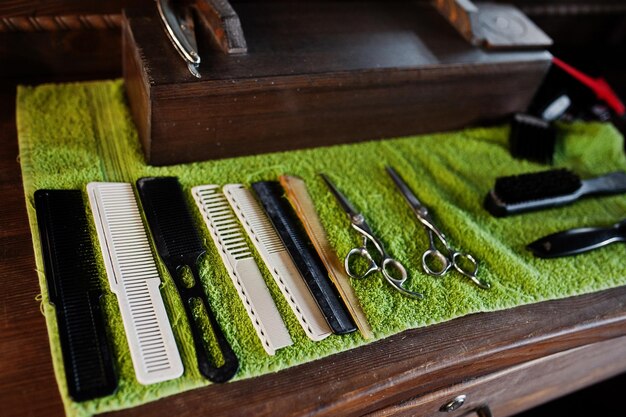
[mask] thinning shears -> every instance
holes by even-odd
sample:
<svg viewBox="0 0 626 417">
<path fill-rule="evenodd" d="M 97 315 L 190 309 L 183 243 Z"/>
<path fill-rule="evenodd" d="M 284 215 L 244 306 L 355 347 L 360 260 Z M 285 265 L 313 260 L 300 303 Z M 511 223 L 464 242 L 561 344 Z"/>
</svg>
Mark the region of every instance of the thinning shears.
<svg viewBox="0 0 626 417">
<path fill-rule="evenodd" d="M 429 248 L 422 254 L 422 267 L 427 274 L 435 276 L 440 276 L 445 275 L 452 267 L 460 273 L 471 280 L 475 284 L 481 288 L 486 289 L 490 289 L 490 284 L 482 280 L 477 277 L 478 263 L 474 257 L 468 253 L 459 252 L 452 248 L 445 236 L 435 224 L 431 216 L 427 207 L 423 205 L 396 171 L 392 168 L 388 166 L 386 170 L 402 194 L 416 216 L 427 232 L 429 240 Z M 441 250 L 438 248 L 436 238 L 440 244 Z"/>
<path fill-rule="evenodd" d="M 365 278 L 372 273 L 380 271 L 388 283 L 395 289 L 407 296 L 418 299 L 423 299 L 423 294 L 411 291 L 405 288 L 404 285 L 408 277 L 405 267 L 398 261 L 387 254 L 382 243 L 373 233 L 362 214 L 356 211 L 347 199 L 330 180 L 326 175 L 320 174 L 339 203 L 351 221 L 351 225 L 363 238 L 363 242 L 362 246 L 351 249 L 345 258 L 344 265 L 346 273 L 351 277 L 357 279 Z M 352 266 L 359 261 L 364 261 L 367 265 L 364 272 L 360 273 L 354 270 Z M 371 246 L 376 250 L 373 256 Z"/>
</svg>

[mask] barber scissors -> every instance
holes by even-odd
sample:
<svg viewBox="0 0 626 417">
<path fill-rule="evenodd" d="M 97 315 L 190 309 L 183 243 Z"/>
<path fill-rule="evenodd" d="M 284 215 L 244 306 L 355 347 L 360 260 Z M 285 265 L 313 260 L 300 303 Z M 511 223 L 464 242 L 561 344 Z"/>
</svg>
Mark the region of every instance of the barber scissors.
<svg viewBox="0 0 626 417">
<path fill-rule="evenodd" d="M 408 278 L 405 267 L 398 261 L 387 254 L 382 243 L 373 233 L 371 229 L 366 222 L 363 215 L 355 210 L 351 204 L 347 199 L 330 180 L 325 174 L 319 174 L 323 179 L 351 221 L 351 225 L 363 238 L 363 242 L 362 246 L 351 249 L 345 258 L 344 263 L 344 267 L 347 274 L 351 277 L 357 279 L 365 278 L 372 273 L 379 271 L 391 286 L 405 295 L 413 298 L 420 299 L 424 298 L 423 294 L 417 293 L 404 288 L 404 284 Z M 360 261 L 365 261 L 367 267 L 363 273 L 359 273 L 353 270 L 352 265 Z M 371 246 L 375 249 L 374 256 L 372 254 Z M 368 249 L 368 242 L 370 246 Z"/>
<path fill-rule="evenodd" d="M 445 236 L 435 224 L 429 213 L 428 208 L 422 204 L 404 181 L 394 169 L 386 166 L 386 170 L 425 229 L 428 235 L 429 241 L 429 248 L 422 254 L 422 267 L 427 274 L 435 276 L 444 276 L 452 267 L 469 279 L 480 288 L 486 289 L 490 289 L 490 284 L 481 280 L 477 277 L 478 263 L 472 255 L 457 251 L 451 247 Z M 440 243 L 438 248 L 437 241 Z"/>
</svg>

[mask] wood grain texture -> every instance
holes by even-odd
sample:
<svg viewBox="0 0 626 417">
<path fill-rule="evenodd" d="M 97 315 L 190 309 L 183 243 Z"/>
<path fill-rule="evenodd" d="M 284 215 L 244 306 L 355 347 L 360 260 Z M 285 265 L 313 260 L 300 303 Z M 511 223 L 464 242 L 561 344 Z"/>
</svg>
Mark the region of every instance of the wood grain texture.
<svg viewBox="0 0 626 417">
<path fill-rule="evenodd" d="M 8 32 L 0 33 L 0 78 L 24 79 L 30 77 L 83 78 L 105 73 L 120 77 L 121 73 L 121 32 L 120 28 L 96 30 L 79 30 L 19 32 Z"/>
<path fill-rule="evenodd" d="M 105 1 L 95 0 L 49 0 L 45 1 L 39 0 L 3 0 L 0 4 L 0 16 L 4 17 L 25 16 L 44 16 L 77 15 L 120 14 L 123 7 L 155 7 L 153 0 L 109 0 Z"/>
<path fill-rule="evenodd" d="M 494 415 L 500 417 L 509 416 L 539 405 L 600 381 L 604 378 L 617 375 L 626 370 L 626 357 L 623 353 L 623 347 L 626 342 L 626 337 L 621 337 L 569 350 L 524 363 L 481 377 L 468 380 L 456 385 L 407 400 L 388 408 L 372 413 L 370 417 L 441 416 L 441 407 L 460 395 L 466 395 L 464 406 L 444 414 L 451 417 L 474 415 L 472 411 L 482 407 L 488 407 Z"/>
<path fill-rule="evenodd" d="M 147 132 L 140 130 L 149 163 L 156 165 L 220 158 L 455 129 L 480 121 L 504 116 L 526 107 L 550 63 L 548 52 L 488 52 L 468 45 L 431 6 L 406 2 L 382 3 L 378 2 L 342 3 L 321 3 L 240 4 L 237 8 L 248 43 L 248 54 L 232 56 L 206 49 L 209 40 L 199 40 L 202 63 L 200 67 L 201 81 L 192 76 L 164 34 L 157 33 L 158 18 L 144 12 L 129 12 L 124 26 L 126 49 L 138 51 L 123 58 L 140 61 L 126 64 L 125 80 L 148 91 L 129 93 L 129 99 L 137 125 L 151 127 Z"/>
<path fill-rule="evenodd" d="M 24 416 L 63 415 L 63 409 L 53 373 L 45 321 L 36 297 L 40 292 L 34 260 L 19 166 L 15 123 L 14 92 L 15 86 L 0 84 L 0 191 L 2 198 L 0 209 L 0 414 L 4 416 L 20 415 Z"/>
<path fill-rule="evenodd" d="M 0 32 L 45 32 L 75 30 L 95 30 L 112 29 L 120 27 L 121 23 L 121 14 L 87 14 L 85 15 L 67 15 L 45 16 L 26 16 L 0 17 Z"/>
</svg>

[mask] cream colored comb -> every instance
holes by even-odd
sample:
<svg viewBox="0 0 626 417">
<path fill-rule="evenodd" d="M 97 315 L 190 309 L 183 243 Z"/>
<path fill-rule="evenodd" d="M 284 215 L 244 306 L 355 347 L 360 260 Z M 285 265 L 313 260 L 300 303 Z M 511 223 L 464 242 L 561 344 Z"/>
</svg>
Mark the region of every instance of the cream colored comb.
<svg viewBox="0 0 626 417">
<path fill-rule="evenodd" d="M 263 347 L 268 354 L 273 355 L 277 349 L 291 345 L 292 341 L 249 248 L 242 230 L 228 202 L 217 185 L 204 185 L 192 187 L 192 194 L 201 213 L 207 227 L 242 302 L 251 320 Z"/>
<path fill-rule="evenodd" d="M 224 194 L 255 246 L 308 337 L 315 341 L 322 340 L 331 334 L 331 330 L 320 311 L 315 301 L 273 226 L 250 191 L 246 189 L 240 184 L 230 184 L 223 187 Z"/>
<path fill-rule="evenodd" d="M 161 282 L 131 183 L 89 183 L 87 190 L 111 291 L 116 294 L 137 380 L 144 385 L 170 380 L 181 376 L 184 370 L 159 288 Z"/>
</svg>

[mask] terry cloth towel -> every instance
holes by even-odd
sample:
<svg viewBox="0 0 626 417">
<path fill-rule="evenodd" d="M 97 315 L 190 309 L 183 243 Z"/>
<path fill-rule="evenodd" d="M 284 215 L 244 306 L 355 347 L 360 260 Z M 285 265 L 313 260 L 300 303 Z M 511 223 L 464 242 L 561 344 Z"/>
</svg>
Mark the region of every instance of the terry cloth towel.
<svg viewBox="0 0 626 417">
<path fill-rule="evenodd" d="M 183 309 L 170 277 L 161 266 L 164 299 L 186 370 L 180 379 L 142 387 L 135 378 L 115 296 L 110 293 L 103 268 L 104 305 L 119 376 L 119 388 L 114 395 L 78 404 L 68 397 L 54 311 L 48 300 L 32 195 L 38 188 L 84 189 L 89 181 L 134 181 L 143 176 L 177 176 L 183 186 L 207 251 L 201 270 L 202 280 L 219 322 L 241 363 L 235 380 L 274 372 L 369 343 L 357 333 L 341 336 L 334 335 L 318 343 L 308 340 L 265 267 L 260 264 L 269 288 L 295 344 L 268 357 L 260 343 L 188 191 L 194 186 L 202 184 L 250 183 L 263 180 L 276 180 L 280 174 L 298 175 L 305 180 L 333 247 L 341 258 L 361 240 L 317 173 L 325 172 L 363 214 L 390 254 L 406 266 L 409 276 L 408 287 L 427 296 L 422 302 L 408 298 L 391 288 L 379 273 L 352 283 L 377 340 L 408 329 L 439 323 L 472 313 L 493 311 L 605 289 L 626 284 L 625 245 L 614 245 L 580 256 L 550 260 L 534 259 L 524 245 L 546 234 L 574 227 L 614 224 L 626 214 L 626 195 L 587 199 L 566 207 L 500 219 L 493 218 L 482 207 L 483 198 L 499 176 L 542 170 L 547 167 L 511 158 L 507 146 L 508 127 L 476 128 L 461 131 L 164 167 L 146 166 L 124 96 L 124 84 L 120 80 L 18 88 L 17 111 L 21 166 L 53 363 L 67 415 L 86 416 L 133 406 L 208 384 L 197 372 L 193 345 Z M 428 208 L 454 247 L 473 254 L 480 262 L 479 276 L 491 284 L 491 290 L 480 289 L 454 271 L 439 279 L 424 274 L 421 268 L 421 255 L 427 246 L 426 234 L 385 172 L 384 165 L 393 165 Z M 584 178 L 626 168 L 622 138 L 610 124 L 576 123 L 561 126 L 562 136 L 555 160 L 558 166 L 569 167 Z"/>
</svg>

